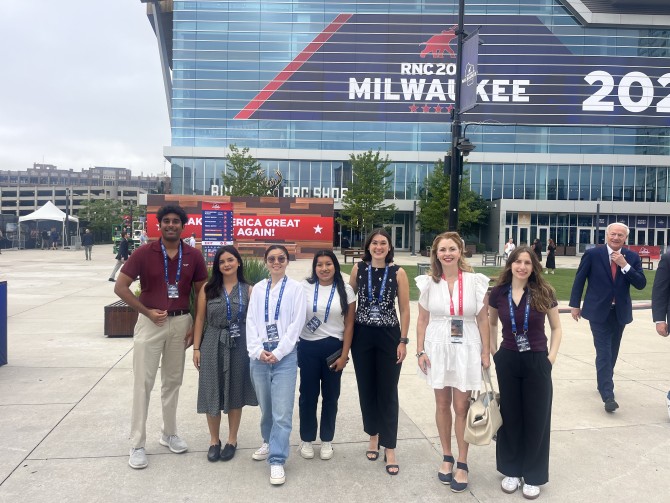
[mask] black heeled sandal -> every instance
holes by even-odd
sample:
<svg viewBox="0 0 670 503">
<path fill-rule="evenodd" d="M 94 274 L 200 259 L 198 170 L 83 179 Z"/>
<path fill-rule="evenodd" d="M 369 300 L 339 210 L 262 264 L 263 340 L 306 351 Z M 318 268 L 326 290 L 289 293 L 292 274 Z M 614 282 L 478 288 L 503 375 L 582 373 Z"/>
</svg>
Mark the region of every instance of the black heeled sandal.
<svg viewBox="0 0 670 503">
<path fill-rule="evenodd" d="M 397 464 L 387 464 L 385 467 L 386 471 L 389 475 L 394 476 L 398 475 L 399 471 L 399 465 Z M 385 461 L 386 463 L 387 459 L 386 453 L 384 455 L 384 463 Z M 398 471 L 391 471 L 392 469 L 396 469 Z"/>
<path fill-rule="evenodd" d="M 453 476 L 451 483 L 451 490 L 456 493 L 462 492 L 466 490 L 469 482 L 458 482 Z M 469 474 L 468 466 L 466 463 L 456 462 L 456 468 L 464 471 Z"/>
<path fill-rule="evenodd" d="M 369 461 L 376 461 L 379 457 L 379 441 L 377 444 L 377 449 L 375 450 L 367 450 L 366 452 L 366 456 Z"/>
<path fill-rule="evenodd" d="M 452 481 L 453 475 L 451 471 L 445 474 L 438 470 L 438 478 L 442 484 L 450 485 Z M 453 455 L 443 455 L 443 462 L 447 462 L 452 464 L 452 469 L 455 462 Z"/>
</svg>

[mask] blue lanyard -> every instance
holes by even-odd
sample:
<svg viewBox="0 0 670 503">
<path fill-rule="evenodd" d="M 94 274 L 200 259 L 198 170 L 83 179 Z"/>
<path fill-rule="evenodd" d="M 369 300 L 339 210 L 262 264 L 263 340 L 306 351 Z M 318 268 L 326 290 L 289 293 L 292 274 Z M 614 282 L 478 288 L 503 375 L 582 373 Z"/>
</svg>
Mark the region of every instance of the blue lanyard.
<svg viewBox="0 0 670 503">
<path fill-rule="evenodd" d="M 336 284 L 334 279 L 333 283 L 325 312 L 324 323 L 327 323 L 327 321 L 331 307 L 332 302 L 336 288 Z M 315 285 L 315 287 L 313 306 L 313 313 L 316 313 L 317 311 L 318 294 L 319 284 L 318 279 Z"/>
<path fill-rule="evenodd" d="M 267 285 L 265 299 L 265 321 L 267 325 L 269 322 L 269 298 L 272 282 L 271 278 L 267 280 Z M 285 286 L 288 278 L 285 275 L 282 282 L 278 299 L 275 312 L 275 316 L 274 321 L 277 322 L 279 318 L 279 312 Z"/>
<path fill-rule="evenodd" d="M 230 298 L 226 291 L 225 286 L 222 286 L 222 291 L 226 302 L 227 314 L 227 318 L 228 322 L 232 321 L 232 312 Z M 242 289 L 241 285 L 238 281 L 239 306 L 238 315 L 238 323 L 241 323 L 243 306 L 242 292 L 241 287 Z"/>
<path fill-rule="evenodd" d="M 370 264 L 368 268 L 368 276 L 367 281 L 368 285 L 368 290 L 367 295 L 369 303 L 371 304 L 373 303 L 372 288 L 372 265 Z M 385 289 L 388 276 L 389 268 L 386 264 L 384 274 L 378 297 L 377 304 L 381 304 L 383 294 Z"/>
<path fill-rule="evenodd" d="M 513 334 L 516 335 L 517 333 L 517 327 L 513 307 L 512 292 L 512 288 L 510 284 L 510 288 L 508 292 L 508 302 L 509 306 L 512 329 Z M 529 317 L 531 301 L 531 295 L 529 290 L 526 295 L 526 302 L 524 318 L 524 322 L 523 329 L 525 334 L 527 333 L 529 324 Z"/>
<path fill-rule="evenodd" d="M 164 276 L 166 284 L 169 284 L 168 273 L 168 257 L 166 249 L 161 238 L 160 242 L 164 260 Z M 181 270 L 182 266 L 182 244 L 180 240 L 178 258 L 178 263 L 175 284 L 179 284 Z"/>
</svg>

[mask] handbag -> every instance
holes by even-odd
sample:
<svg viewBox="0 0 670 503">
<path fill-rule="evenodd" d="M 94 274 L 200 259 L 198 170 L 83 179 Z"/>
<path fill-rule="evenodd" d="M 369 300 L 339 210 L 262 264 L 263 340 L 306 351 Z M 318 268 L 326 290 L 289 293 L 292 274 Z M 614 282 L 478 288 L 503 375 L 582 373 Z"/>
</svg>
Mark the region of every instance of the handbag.
<svg viewBox="0 0 670 503">
<path fill-rule="evenodd" d="M 473 391 L 470 400 L 471 401 L 466 420 L 464 439 L 470 444 L 480 446 L 489 445 L 503 422 L 495 392 L 492 384 L 489 369 L 482 369 L 482 374 L 484 385 L 484 392 L 477 391 Z"/>
</svg>

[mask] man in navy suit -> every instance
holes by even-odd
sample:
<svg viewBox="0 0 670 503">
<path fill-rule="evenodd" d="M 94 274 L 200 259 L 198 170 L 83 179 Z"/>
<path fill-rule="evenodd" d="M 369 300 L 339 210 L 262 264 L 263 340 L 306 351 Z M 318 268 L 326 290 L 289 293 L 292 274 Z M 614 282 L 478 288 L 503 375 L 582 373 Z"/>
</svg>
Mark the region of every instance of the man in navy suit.
<svg viewBox="0 0 670 503">
<path fill-rule="evenodd" d="M 629 228 L 620 222 L 608 225 L 606 232 L 607 246 L 589 249 L 583 254 L 573 285 L 570 299 L 571 315 L 577 322 L 582 316 L 589 321 L 594 340 L 598 388 L 607 412 L 613 412 L 619 407 L 614 395 L 613 371 L 617 358 L 624 327 L 632 321 L 632 306 L 630 294 L 630 284 L 640 291 L 646 287 L 646 278 L 642 270 L 640 256 L 636 253 L 623 247 L 629 234 Z M 588 284 L 582 308 L 580 306 L 584 285 L 588 278 Z"/>
<path fill-rule="evenodd" d="M 669 336 L 668 323 L 670 320 L 670 252 L 663 254 L 659 263 L 652 290 L 652 314 L 657 333 L 661 336 L 665 337 Z M 670 390 L 667 396 L 668 412 L 670 415 Z"/>
</svg>

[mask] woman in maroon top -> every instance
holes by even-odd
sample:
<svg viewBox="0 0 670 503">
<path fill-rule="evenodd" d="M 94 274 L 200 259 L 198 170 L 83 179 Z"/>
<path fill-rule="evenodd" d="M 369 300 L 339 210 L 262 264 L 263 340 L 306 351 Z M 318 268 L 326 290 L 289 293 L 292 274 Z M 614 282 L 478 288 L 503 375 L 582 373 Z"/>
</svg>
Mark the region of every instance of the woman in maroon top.
<svg viewBox="0 0 670 503">
<path fill-rule="evenodd" d="M 556 358 L 562 334 L 554 288 L 542 277 L 542 266 L 530 247 L 523 246 L 515 249 L 510 255 L 496 286 L 492 289 L 489 299 L 489 316 L 491 348 L 500 390 L 500 403 L 503 425 L 497 433 L 496 454 L 498 471 L 504 475 L 501 486 L 504 493 L 514 493 L 523 484 L 523 496 L 529 500 L 539 497 L 540 485 L 548 483 L 548 472 L 552 394 L 551 370 Z M 499 352 L 497 348 L 498 318 L 502 325 L 502 342 Z M 548 347 L 545 332 L 545 316 L 549 322 L 551 333 Z"/>
</svg>

